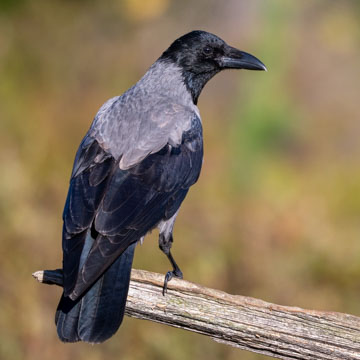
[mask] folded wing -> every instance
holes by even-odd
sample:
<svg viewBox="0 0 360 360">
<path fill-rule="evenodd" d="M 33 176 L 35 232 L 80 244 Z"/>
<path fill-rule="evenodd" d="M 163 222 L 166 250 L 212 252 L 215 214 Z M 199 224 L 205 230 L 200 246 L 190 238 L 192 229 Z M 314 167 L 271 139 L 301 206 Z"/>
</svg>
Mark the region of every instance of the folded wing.
<svg viewBox="0 0 360 360">
<path fill-rule="evenodd" d="M 168 143 L 157 152 L 148 155 L 138 163 L 125 170 L 121 169 L 119 165 L 121 158 L 116 159 L 93 136 L 86 136 L 77 153 L 64 212 L 63 243 L 64 259 L 63 263 L 64 277 L 64 296 L 68 296 L 73 300 L 79 299 L 131 244 L 137 241 L 162 220 L 171 218 L 178 209 L 190 186 L 196 182 L 200 172 L 203 156 L 201 123 L 199 118 L 194 114 L 190 129 L 182 134 L 181 144 L 175 146 Z M 83 251 L 86 234 L 89 229 L 94 240 L 90 251 Z"/>
</svg>

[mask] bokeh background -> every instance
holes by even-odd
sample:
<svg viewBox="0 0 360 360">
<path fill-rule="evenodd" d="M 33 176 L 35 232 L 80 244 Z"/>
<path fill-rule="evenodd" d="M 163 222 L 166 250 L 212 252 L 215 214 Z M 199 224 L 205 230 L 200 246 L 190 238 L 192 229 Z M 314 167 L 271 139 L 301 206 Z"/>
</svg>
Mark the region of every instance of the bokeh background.
<svg viewBox="0 0 360 360">
<path fill-rule="evenodd" d="M 269 72 L 229 71 L 216 76 L 203 91 L 199 104 L 204 126 L 205 160 L 201 177 L 189 194 L 180 211 L 175 230 L 174 254 L 187 279 L 232 293 L 256 297 L 272 302 L 309 308 L 360 314 L 360 1 L 309 0 L 299 1 L 277 0 L 197 0 L 120 0 L 114 1 L 0 0 L 0 9 L 0 359 L 110 359 L 238 359 L 251 360 L 268 358 L 218 344 L 203 336 L 149 322 L 126 318 L 119 332 L 103 345 L 63 344 L 57 339 L 53 316 L 62 289 L 37 284 L 30 275 L 37 269 L 58 268 L 61 264 L 61 216 L 75 151 L 98 109 L 105 100 L 124 91 L 139 79 L 146 70 L 175 38 L 193 29 L 202 29 L 215 33 L 232 45 L 256 55 L 267 65 Z M 164 273 L 170 268 L 167 259 L 158 249 L 156 234 L 152 234 L 136 252 L 134 267 Z"/>
</svg>

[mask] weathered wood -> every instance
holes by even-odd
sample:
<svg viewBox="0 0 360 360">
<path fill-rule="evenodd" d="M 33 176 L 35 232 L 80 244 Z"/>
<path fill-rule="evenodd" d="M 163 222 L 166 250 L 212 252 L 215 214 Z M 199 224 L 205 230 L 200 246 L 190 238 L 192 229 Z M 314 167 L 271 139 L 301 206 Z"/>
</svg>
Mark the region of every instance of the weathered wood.
<svg viewBox="0 0 360 360">
<path fill-rule="evenodd" d="M 360 318 L 346 314 L 308 310 L 295 307 L 282 306 L 243 296 L 235 296 L 216 290 L 203 287 L 187 281 L 174 279 L 169 282 L 166 296 L 162 295 L 164 275 L 133 269 L 131 279 L 125 314 L 132 317 L 154 321 L 206 335 L 218 342 L 274 357 L 282 359 L 340 360 L 351 360 L 360 359 Z M 45 271 L 37 272 L 33 274 L 41 283 L 62 285 L 62 274 L 61 270 Z"/>
</svg>

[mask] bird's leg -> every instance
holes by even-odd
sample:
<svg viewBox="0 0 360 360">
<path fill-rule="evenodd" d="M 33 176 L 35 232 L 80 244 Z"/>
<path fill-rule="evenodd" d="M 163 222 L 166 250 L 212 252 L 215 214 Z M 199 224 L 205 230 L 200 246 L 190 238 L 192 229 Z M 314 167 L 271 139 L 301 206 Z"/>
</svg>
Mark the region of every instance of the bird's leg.
<svg viewBox="0 0 360 360">
<path fill-rule="evenodd" d="M 164 296 L 167 291 L 167 285 L 170 280 L 174 277 L 181 278 L 182 280 L 183 276 L 182 272 L 177 264 L 174 259 L 170 251 L 170 249 L 172 245 L 173 239 L 172 234 L 169 235 L 171 236 L 164 236 L 164 234 L 160 234 L 159 239 L 159 246 L 160 248 L 165 254 L 168 258 L 173 268 L 173 270 L 166 273 L 163 287 L 163 294 Z"/>
<path fill-rule="evenodd" d="M 176 277 L 182 279 L 183 277 L 183 276 L 182 272 L 172 256 L 171 252 L 169 250 L 169 252 L 167 255 L 167 256 L 173 267 L 173 271 L 168 271 L 165 276 L 164 284 L 163 289 L 163 294 L 164 296 L 167 291 L 167 283 L 174 277 Z"/>
</svg>

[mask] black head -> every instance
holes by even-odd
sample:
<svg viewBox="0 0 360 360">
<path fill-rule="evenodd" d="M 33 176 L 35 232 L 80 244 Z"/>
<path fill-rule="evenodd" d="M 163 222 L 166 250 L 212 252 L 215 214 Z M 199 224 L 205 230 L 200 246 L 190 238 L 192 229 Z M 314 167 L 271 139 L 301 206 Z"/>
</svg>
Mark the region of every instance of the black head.
<svg viewBox="0 0 360 360">
<path fill-rule="evenodd" d="M 255 57 L 249 54 L 234 48 L 228 45 L 221 39 L 215 35 L 204 31 L 193 31 L 175 40 L 165 52 L 161 55 L 160 60 L 166 61 L 170 61 L 178 65 L 182 70 L 185 84 L 192 95 L 194 103 L 196 104 L 201 91 L 205 84 L 217 73 L 224 69 L 231 69 L 266 70 L 265 65 Z"/>
</svg>

